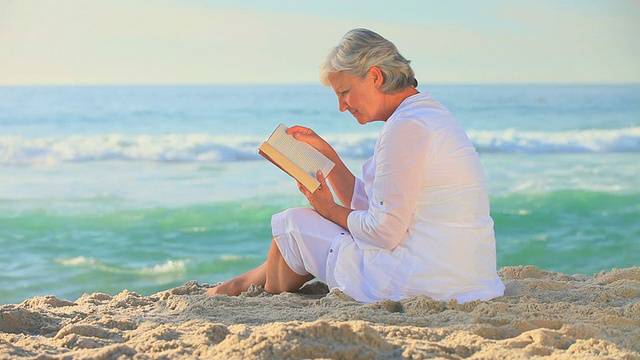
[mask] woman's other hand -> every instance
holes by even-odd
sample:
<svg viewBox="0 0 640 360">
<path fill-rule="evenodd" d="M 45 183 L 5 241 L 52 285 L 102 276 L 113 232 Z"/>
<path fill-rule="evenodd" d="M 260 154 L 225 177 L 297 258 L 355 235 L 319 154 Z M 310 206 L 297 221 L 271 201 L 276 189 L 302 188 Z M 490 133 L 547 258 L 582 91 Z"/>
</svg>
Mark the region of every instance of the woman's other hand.
<svg viewBox="0 0 640 360">
<path fill-rule="evenodd" d="M 313 193 L 308 190 L 305 186 L 298 182 L 298 187 L 301 192 L 308 200 L 310 205 L 323 216 L 328 217 L 324 214 L 327 214 L 332 207 L 336 205 L 331 191 L 326 182 L 326 179 L 319 169 L 316 175 L 320 185 Z"/>
<path fill-rule="evenodd" d="M 349 214 L 352 210 L 344 207 L 336 203 L 332 193 L 327 184 L 326 179 L 320 170 L 316 173 L 317 179 L 320 183 L 320 187 L 312 193 L 298 181 L 298 187 L 301 192 L 308 200 L 310 205 L 321 215 L 327 219 L 347 229 L 347 219 Z"/>
</svg>

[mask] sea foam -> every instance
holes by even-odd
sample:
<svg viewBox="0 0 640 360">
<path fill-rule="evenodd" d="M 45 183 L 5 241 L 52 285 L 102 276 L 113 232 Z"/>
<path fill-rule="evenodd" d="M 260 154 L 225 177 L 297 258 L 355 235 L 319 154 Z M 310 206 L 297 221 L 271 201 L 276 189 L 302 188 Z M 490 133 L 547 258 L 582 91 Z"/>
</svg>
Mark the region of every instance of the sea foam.
<svg viewBox="0 0 640 360">
<path fill-rule="evenodd" d="M 640 127 L 618 129 L 596 129 L 553 132 L 520 131 L 513 129 L 497 131 L 468 131 L 469 136 L 479 152 L 526 153 L 603 153 L 626 152 L 640 152 Z"/>
<path fill-rule="evenodd" d="M 52 165 L 64 162 L 119 161 L 195 162 L 232 162 L 260 159 L 256 149 L 264 139 L 256 136 L 221 136 L 201 134 L 139 135 L 108 134 L 104 135 L 28 138 L 16 136 L 0 136 L 0 165 L 11 166 Z M 549 132 L 522 131 L 514 129 L 498 130 L 469 130 L 468 135 L 479 152 L 514 153 L 587 153 L 640 152 L 640 126 L 620 129 L 598 129 Z M 372 155 L 377 135 L 373 132 L 372 133 L 329 135 L 325 137 L 344 158 L 365 158 Z"/>
<path fill-rule="evenodd" d="M 87 268 L 98 270 L 105 273 L 117 273 L 148 276 L 170 274 L 181 274 L 185 272 L 189 264 L 193 262 L 191 259 L 167 260 L 166 262 L 138 268 L 124 266 L 112 265 L 107 264 L 93 257 L 78 256 L 71 258 L 60 258 L 54 259 L 54 262 L 64 266 L 70 267 Z"/>
</svg>

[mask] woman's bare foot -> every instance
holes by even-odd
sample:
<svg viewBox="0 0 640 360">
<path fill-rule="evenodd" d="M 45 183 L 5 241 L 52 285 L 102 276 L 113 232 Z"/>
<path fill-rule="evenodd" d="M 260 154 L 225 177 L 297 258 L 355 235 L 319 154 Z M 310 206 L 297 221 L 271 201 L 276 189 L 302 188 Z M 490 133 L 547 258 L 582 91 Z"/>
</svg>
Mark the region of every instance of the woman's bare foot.
<svg viewBox="0 0 640 360">
<path fill-rule="evenodd" d="M 225 294 L 231 296 L 236 296 L 247 290 L 249 286 L 245 288 L 242 286 L 243 284 L 235 278 L 230 280 L 223 282 L 219 284 L 205 292 L 205 295 Z"/>
<path fill-rule="evenodd" d="M 235 296 L 239 295 L 243 292 L 247 291 L 252 284 L 264 287 L 266 279 L 266 262 L 258 267 L 248 272 L 227 281 L 221 283 L 205 292 L 205 295 L 225 294 L 231 296 Z"/>
</svg>

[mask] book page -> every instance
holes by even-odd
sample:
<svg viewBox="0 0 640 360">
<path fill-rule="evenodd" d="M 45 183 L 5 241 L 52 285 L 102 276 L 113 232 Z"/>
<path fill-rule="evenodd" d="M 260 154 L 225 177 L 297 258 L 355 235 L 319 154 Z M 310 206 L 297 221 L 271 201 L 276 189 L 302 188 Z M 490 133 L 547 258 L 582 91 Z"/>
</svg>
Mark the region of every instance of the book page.
<svg viewBox="0 0 640 360">
<path fill-rule="evenodd" d="M 296 140 L 292 135 L 286 134 L 287 127 L 283 124 L 280 124 L 269 138 L 267 142 L 280 152 L 307 174 L 316 180 L 316 174 L 317 170 L 321 170 L 325 178 L 333 168 L 335 164 L 329 159 L 310 145 L 304 142 Z"/>
</svg>

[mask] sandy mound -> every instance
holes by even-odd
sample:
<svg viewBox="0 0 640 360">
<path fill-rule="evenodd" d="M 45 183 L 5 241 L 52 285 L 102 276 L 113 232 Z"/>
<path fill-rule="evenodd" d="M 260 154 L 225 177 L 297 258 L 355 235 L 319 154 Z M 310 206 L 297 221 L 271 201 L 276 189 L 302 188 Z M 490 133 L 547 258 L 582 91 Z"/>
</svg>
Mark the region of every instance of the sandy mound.
<svg viewBox="0 0 640 360">
<path fill-rule="evenodd" d="M 50 296 L 29 299 L 20 304 L 0 306 L 0 359 L 32 358 L 45 359 L 185 358 L 256 359 L 291 358 L 326 358 L 359 359 L 403 358 L 418 359 L 438 357 L 450 359 L 469 358 L 522 359 L 532 357 L 572 359 L 585 358 L 640 359 L 640 268 L 636 267 L 599 273 L 592 277 L 547 272 L 531 266 L 504 267 L 499 273 L 507 286 L 505 296 L 491 301 L 475 301 L 462 304 L 434 300 L 420 296 L 396 302 L 387 300 L 368 304 L 358 303 L 339 291 L 328 292 L 323 283 L 308 284 L 300 293 L 289 293 L 273 296 L 255 287 L 238 297 L 202 295 L 210 285 L 193 282 L 149 296 L 142 296 L 126 290 L 114 296 L 98 293 L 85 295 L 73 302 Z"/>
</svg>

